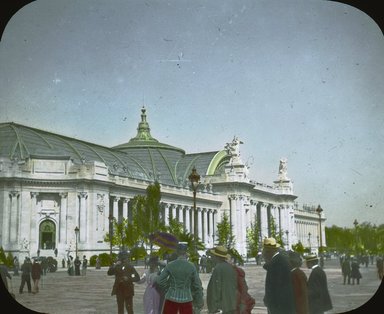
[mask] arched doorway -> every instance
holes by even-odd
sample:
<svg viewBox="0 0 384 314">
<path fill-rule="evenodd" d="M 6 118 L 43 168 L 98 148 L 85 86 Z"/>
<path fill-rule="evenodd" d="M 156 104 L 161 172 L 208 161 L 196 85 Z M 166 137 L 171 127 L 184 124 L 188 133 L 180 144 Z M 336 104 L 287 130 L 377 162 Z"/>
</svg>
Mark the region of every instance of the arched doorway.
<svg viewBox="0 0 384 314">
<path fill-rule="evenodd" d="M 41 222 L 39 229 L 39 248 L 42 249 L 55 249 L 56 247 L 56 228 L 55 223 L 48 219 Z"/>
</svg>

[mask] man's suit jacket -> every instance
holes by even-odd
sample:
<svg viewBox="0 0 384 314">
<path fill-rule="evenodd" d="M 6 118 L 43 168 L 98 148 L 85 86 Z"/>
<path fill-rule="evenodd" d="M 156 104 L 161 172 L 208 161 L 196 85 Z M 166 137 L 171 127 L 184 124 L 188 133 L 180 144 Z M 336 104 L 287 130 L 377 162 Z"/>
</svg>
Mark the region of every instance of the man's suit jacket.
<svg viewBox="0 0 384 314">
<path fill-rule="evenodd" d="M 308 292 L 309 310 L 310 314 L 314 314 L 323 313 L 333 308 L 332 304 L 328 289 L 326 275 L 324 271 L 321 267 L 315 265 L 312 270 L 308 279 Z"/>
<path fill-rule="evenodd" d="M 134 289 L 133 282 L 136 282 L 140 280 L 140 276 L 137 272 L 134 267 L 127 262 L 111 266 L 108 270 L 107 275 L 115 275 L 115 279 L 111 295 L 114 295 L 121 292 L 127 295 L 134 295 Z"/>
<path fill-rule="evenodd" d="M 273 257 L 271 261 L 263 266 L 267 271 L 265 283 L 265 290 L 264 303 L 267 307 L 270 314 L 295 314 L 295 304 L 293 288 L 290 268 L 287 257 L 283 256 L 282 253 L 279 253 Z"/>
</svg>

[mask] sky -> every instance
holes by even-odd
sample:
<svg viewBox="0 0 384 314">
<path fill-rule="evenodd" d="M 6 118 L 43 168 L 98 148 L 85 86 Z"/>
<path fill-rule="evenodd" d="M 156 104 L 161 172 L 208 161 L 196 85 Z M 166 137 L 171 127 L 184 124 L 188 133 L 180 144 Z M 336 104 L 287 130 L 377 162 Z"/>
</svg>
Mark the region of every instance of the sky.
<svg viewBox="0 0 384 314">
<path fill-rule="evenodd" d="M 243 142 L 240 148 L 241 158 L 250 168 L 250 179 L 271 185 L 277 178 L 280 158 L 287 158 L 288 176 L 293 182 L 298 204 L 322 205 L 328 226 L 353 227 L 353 220 L 379 225 L 384 223 L 383 163 L 384 131 L 384 36 L 378 25 L 365 13 L 349 5 L 324 0 L 208 1 L 160 1 L 36 0 L 18 11 L 7 24 L 0 42 L 0 122 L 14 122 L 110 147 L 126 142 L 136 135 L 141 106 L 145 105 L 152 136 L 160 141 L 183 149 L 188 153 L 220 150 L 236 136 Z"/>
</svg>

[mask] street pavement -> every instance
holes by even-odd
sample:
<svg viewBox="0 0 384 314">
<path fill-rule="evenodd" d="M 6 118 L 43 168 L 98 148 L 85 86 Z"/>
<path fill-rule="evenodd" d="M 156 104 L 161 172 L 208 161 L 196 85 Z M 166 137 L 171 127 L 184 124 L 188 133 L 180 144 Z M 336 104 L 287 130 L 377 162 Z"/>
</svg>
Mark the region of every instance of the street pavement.
<svg viewBox="0 0 384 314">
<path fill-rule="evenodd" d="M 89 267 L 85 276 L 68 276 L 66 269 L 61 268 L 54 273 L 49 273 L 42 277 L 40 284 L 40 292 L 36 294 L 29 294 L 26 285 L 23 293 L 19 295 L 20 277 L 13 277 L 9 283 L 11 292 L 15 293 L 15 299 L 20 307 L 8 313 L 23 313 L 23 307 L 34 311 L 25 311 L 25 313 L 74 314 L 112 314 L 117 313 L 117 308 L 115 296 L 110 296 L 115 276 L 107 276 L 107 267 L 99 270 Z M 381 283 L 377 276 L 375 263 L 366 267 L 362 265 L 360 269 L 363 277 L 358 285 L 343 285 L 338 259 L 325 260 L 324 269 L 327 275 L 329 289 L 333 304 L 333 309 L 326 313 L 344 313 L 358 308 L 369 300 L 377 291 Z M 267 314 L 267 310 L 263 304 L 265 271 L 260 265 L 244 265 L 245 273 L 250 295 L 256 299 L 256 305 L 251 314 Z M 140 314 L 144 313 L 142 300 L 145 288 L 145 284 L 135 284 L 134 309 L 135 313 Z M 205 291 L 211 274 L 200 273 L 200 277 Z M 141 274 L 145 271 L 144 266 L 137 266 L 137 271 Z M 309 270 L 303 267 L 304 272 L 309 276 Z M 383 299 L 382 283 L 380 291 L 381 299 Z M 201 313 L 207 313 L 206 306 Z M 364 313 L 375 313 L 369 311 Z"/>
</svg>

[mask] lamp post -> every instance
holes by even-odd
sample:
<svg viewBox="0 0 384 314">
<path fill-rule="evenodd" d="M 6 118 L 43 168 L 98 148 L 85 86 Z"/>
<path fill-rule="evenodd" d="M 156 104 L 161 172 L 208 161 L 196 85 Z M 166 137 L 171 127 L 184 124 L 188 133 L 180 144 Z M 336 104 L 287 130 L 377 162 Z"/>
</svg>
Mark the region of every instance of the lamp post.
<svg viewBox="0 0 384 314">
<path fill-rule="evenodd" d="M 78 242 L 79 228 L 76 226 L 74 230 L 75 232 L 76 240 L 76 244 L 75 248 L 76 252 L 76 258 L 78 255 Z"/>
<path fill-rule="evenodd" d="M 194 220 L 193 224 L 194 228 L 193 227 L 194 231 L 195 250 L 197 250 L 198 232 L 198 224 L 197 226 L 198 218 L 198 214 L 196 208 L 196 192 L 199 184 L 200 176 L 197 172 L 195 167 L 193 167 L 191 174 L 190 173 L 189 178 L 193 192 L 193 202 Z"/>
<path fill-rule="evenodd" d="M 356 242 L 355 246 L 356 250 L 355 254 L 357 254 L 358 240 L 357 232 L 357 228 L 359 223 L 358 222 L 356 218 L 353 223 L 355 227 L 355 244 Z"/>
<path fill-rule="evenodd" d="M 308 236 L 308 237 L 309 249 L 311 253 L 311 234 L 309 231 Z"/>
<path fill-rule="evenodd" d="M 323 252 L 322 251 L 322 235 L 321 218 L 321 214 L 323 210 L 319 204 L 318 207 L 316 210 L 317 214 L 318 212 L 319 218 L 319 234 L 320 240 L 319 253 Z"/>
</svg>

